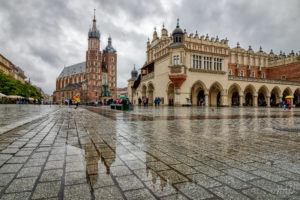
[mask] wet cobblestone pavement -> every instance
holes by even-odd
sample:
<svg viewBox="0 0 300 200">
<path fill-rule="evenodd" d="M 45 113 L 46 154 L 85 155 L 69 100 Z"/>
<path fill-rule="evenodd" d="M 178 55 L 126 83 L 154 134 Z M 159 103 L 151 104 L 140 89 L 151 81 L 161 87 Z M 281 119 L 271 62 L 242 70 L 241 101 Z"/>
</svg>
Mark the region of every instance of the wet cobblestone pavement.
<svg viewBox="0 0 300 200">
<path fill-rule="evenodd" d="M 58 111 L 52 112 L 41 118 L 4 134 L 0 136 L 0 199 L 161 199 L 165 200 L 170 199 L 300 199 L 300 132 L 298 128 L 300 123 L 300 110 L 286 111 L 274 108 L 188 108 L 137 108 L 132 112 L 113 111 L 101 108 L 77 108 L 61 107 Z"/>
</svg>

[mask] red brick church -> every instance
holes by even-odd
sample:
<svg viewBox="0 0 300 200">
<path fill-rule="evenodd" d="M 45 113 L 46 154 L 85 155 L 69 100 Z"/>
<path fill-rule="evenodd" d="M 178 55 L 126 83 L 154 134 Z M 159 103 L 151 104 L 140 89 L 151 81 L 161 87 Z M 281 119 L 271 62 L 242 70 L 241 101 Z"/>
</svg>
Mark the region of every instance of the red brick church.
<svg viewBox="0 0 300 200">
<path fill-rule="evenodd" d="M 69 66 L 65 67 L 64 68 L 56 80 L 56 89 L 53 95 L 53 102 L 55 103 L 62 104 L 69 101 L 75 95 L 79 95 L 81 103 L 86 103 L 97 102 L 102 101 L 103 102 L 109 99 L 116 99 L 117 95 L 117 54 L 115 50 L 112 45 L 112 40 L 110 35 L 108 39 L 108 44 L 105 49 L 101 53 L 100 46 L 100 31 L 97 29 L 95 16 L 94 16 L 92 28 L 88 31 L 88 49 L 86 52 L 86 61 Z M 104 91 L 104 87 L 108 87 L 106 91 Z"/>
</svg>

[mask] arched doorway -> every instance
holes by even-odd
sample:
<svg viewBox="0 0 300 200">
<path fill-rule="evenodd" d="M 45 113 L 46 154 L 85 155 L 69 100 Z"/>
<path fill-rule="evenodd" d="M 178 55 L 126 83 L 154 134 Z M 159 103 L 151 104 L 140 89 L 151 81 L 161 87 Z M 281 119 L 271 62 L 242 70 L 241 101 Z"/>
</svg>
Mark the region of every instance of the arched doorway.
<svg viewBox="0 0 300 200">
<path fill-rule="evenodd" d="M 205 104 L 205 95 L 204 90 L 200 90 L 197 96 L 197 105 L 200 106 L 204 106 Z"/>
<path fill-rule="evenodd" d="M 151 82 L 148 86 L 148 91 L 147 89 L 148 93 L 148 97 L 147 95 L 148 99 L 148 105 L 153 105 L 154 101 L 153 103 L 154 100 L 153 95 L 154 91 L 154 87 Z"/>
<path fill-rule="evenodd" d="M 231 105 L 234 106 L 239 106 L 240 105 L 240 101 L 239 94 L 238 92 L 234 92 L 232 95 L 231 100 Z"/>
<path fill-rule="evenodd" d="M 247 106 L 254 106 L 254 100 L 255 88 L 251 85 L 249 85 L 245 88 L 244 93 L 244 105 Z"/>
<path fill-rule="evenodd" d="M 170 83 L 168 87 L 168 105 L 170 106 L 174 105 L 174 97 L 175 99 L 174 90 L 174 84 L 172 83 Z"/>
<path fill-rule="evenodd" d="M 223 90 L 222 85 L 217 82 L 215 83 L 210 87 L 209 94 L 209 105 L 212 106 L 221 106 L 222 102 L 221 101 L 221 93 Z"/>
<path fill-rule="evenodd" d="M 273 88 L 271 92 L 270 105 L 273 107 L 278 107 L 281 100 L 280 101 L 280 96 L 281 92 L 279 88 L 279 86 L 278 88 L 277 86 Z"/>
<path fill-rule="evenodd" d="M 241 90 L 240 86 L 236 84 L 234 84 L 230 86 L 228 92 L 228 105 L 234 106 L 238 106 L 240 105 L 240 101 L 239 94 Z"/>
<path fill-rule="evenodd" d="M 192 105 L 205 105 L 205 95 L 207 92 L 207 91 L 206 87 L 204 83 L 200 81 L 198 81 L 194 83 L 191 89 L 191 101 Z"/>
<path fill-rule="evenodd" d="M 245 101 L 245 105 L 248 106 L 253 106 L 253 97 L 252 93 L 248 92 L 247 94 L 246 92 Z"/>
<path fill-rule="evenodd" d="M 285 99 L 286 96 L 291 96 L 292 94 L 292 92 L 290 88 L 286 88 L 283 92 L 282 99 L 282 101 L 286 101 L 286 97 Z"/>
<path fill-rule="evenodd" d="M 294 97 L 293 102 L 296 107 L 300 107 L 300 88 L 296 89 L 294 93 Z"/>
<path fill-rule="evenodd" d="M 269 95 L 267 94 L 269 93 L 267 88 L 266 86 L 262 86 L 258 91 L 257 105 L 260 106 L 267 106 L 267 103 L 268 99 L 267 99 Z"/>
</svg>

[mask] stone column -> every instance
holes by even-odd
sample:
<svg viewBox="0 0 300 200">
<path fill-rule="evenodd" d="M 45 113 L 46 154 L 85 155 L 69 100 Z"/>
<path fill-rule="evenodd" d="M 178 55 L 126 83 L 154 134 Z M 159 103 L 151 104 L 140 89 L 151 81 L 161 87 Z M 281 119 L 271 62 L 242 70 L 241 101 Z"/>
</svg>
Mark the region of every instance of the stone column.
<svg viewBox="0 0 300 200">
<path fill-rule="evenodd" d="M 180 103 L 180 89 L 179 88 L 175 88 L 175 92 L 174 97 L 175 97 L 174 101 L 174 105 L 179 105 Z"/>
<path fill-rule="evenodd" d="M 239 103 L 240 105 L 238 106 L 242 107 L 243 105 L 243 95 L 240 95 L 239 98 Z"/>
<path fill-rule="evenodd" d="M 270 96 L 265 97 L 267 98 L 267 107 L 270 107 Z"/>
<path fill-rule="evenodd" d="M 279 102 L 278 100 L 279 106 L 280 108 L 280 104 L 282 101 L 283 96 L 279 96 Z"/>
<path fill-rule="evenodd" d="M 258 106 L 257 102 L 258 98 L 257 93 L 254 97 L 253 95 L 254 103 L 253 101 L 253 106 L 256 107 Z"/>
<path fill-rule="evenodd" d="M 205 105 L 207 108 L 209 104 L 208 99 L 208 94 L 205 94 Z"/>
</svg>

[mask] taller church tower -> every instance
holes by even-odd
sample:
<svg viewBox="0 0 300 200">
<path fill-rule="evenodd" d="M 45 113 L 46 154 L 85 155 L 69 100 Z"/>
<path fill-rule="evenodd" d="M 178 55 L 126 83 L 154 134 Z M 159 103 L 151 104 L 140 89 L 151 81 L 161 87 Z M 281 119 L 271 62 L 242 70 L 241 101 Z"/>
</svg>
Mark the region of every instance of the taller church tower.
<svg viewBox="0 0 300 200">
<path fill-rule="evenodd" d="M 96 25 L 95 13 L 94 12 L 94 16 L 92 28 L 89 30 L 88 35 L 88 49 L 86 53 L 86 73 L 87 97 L 86 101 L 89 102 L 94 102 L 99 101 L 99 98 L 101 94 L 101 75 L 102 57 L 100 49 L 100 33 Z"/>
</svg>

